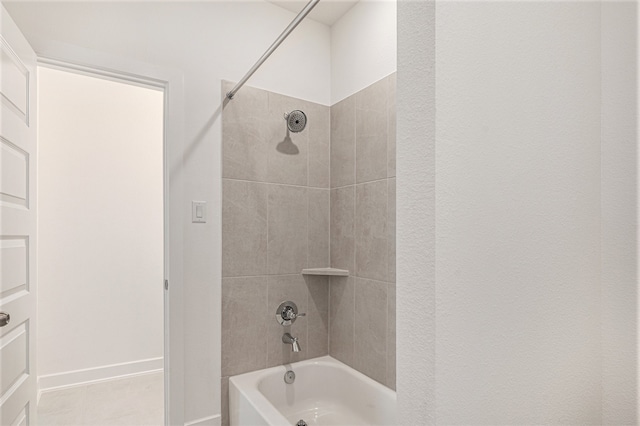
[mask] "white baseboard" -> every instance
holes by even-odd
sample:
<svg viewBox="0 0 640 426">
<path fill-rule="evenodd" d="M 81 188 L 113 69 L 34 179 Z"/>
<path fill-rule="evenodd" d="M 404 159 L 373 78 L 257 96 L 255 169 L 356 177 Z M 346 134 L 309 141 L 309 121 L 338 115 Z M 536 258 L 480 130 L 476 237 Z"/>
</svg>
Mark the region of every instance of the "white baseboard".
<svg viewBox="0 0 640 426">
<path fill-rule="evenodd" d="M 38 378 L 38 398 L 42 392 L 99 382 L 160 371 L 164 368 L 164 362 L 163 357 L 149 359 L 116 364 L 66 372 L 40 376 Z"/>
<path fill-rule="evenodd" d="M 221 415 L 217 414 L 219 415 L 215 415 L 202 418 L 193 421 L 187 422 L 186 422 L 184 426 L 219 426 L 221 423 Z"/>
</svg>

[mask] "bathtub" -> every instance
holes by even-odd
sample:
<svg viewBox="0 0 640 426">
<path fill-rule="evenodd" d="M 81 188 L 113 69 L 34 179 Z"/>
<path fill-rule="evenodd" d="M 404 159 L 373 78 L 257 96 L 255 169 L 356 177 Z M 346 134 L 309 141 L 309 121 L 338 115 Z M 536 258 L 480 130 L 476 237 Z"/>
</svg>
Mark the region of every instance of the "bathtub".
<svg viewBox="0 0 640 426">
<path fill-rule="evenodd" d="M 295 425 L 300 420 L 304 420 L 308 426 L 325 425 L 394 425 L 396 417 L 396 396 L 395 392 L 331 357 L 326 356 L 308 360 L 234 376 L 229 379 L 229 404 L 230 426 L 276 426 Z M 285 384 L 284 375 L 290 368 L 296 374 L 295 383 Z"/>
</svg>

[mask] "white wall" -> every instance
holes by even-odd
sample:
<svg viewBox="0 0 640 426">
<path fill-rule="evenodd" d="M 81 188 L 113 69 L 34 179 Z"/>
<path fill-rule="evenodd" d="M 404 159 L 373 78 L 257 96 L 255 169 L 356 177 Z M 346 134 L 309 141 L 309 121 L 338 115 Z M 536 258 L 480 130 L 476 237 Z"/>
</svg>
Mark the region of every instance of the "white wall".
<svg viewBox="0 0 640 426">
<path fill-rule="evenodd" d="M 38 71 L 39 145 L 38 192 L 39 274 L 38 313 L 38 369 L 41 388 L 69 385 L 80 381 L 107 378 L 112 375 L 139 372 L 162 368 L 163 346 L 163 153 L 163 92 L 41 67 Z M 71 372 L 89 369 L 81 374 Z"/>
<path fill-rule="evenodd" d="M 600 7 L 599 3 L 440 2 L 434 8 L 408 1 L 399 6 L 398 132 L 398 275 L 398 342 L 411 341 L 413 345 L 398 345 L 398 397 L 403 424 L 418 420 L 447 424 L 555 424 L 601 423 L 602 387 L 600 265 L 600 101 Z M 433 181 L 429 148 L 435 149 L 435 200 L 422 219 L 415 214 L 416 196 L 429 202 Z M 429 245 L 417 256 L 411 233 L 436 239 L 435 256 Z M 424 355 L 428 361 L 418 364 L 417 376 L 408 380 L 410 359 Z M 408 115 L 416 106 L 428 121 L 435 110 L 435 128 Z M 422 298 L 422 308 L 410 305 L 409 314 L 404 313 L 405 301 Z M 399 271 L 415 269 L 424 271 L 423 278 Z M 428 263 L 435 258 L 435 281 Z M 435 32 L 424 29 L 435 19 Z M 420 91 L 419 100 L 410 94 Z M 428 362 L 434 350 L 435 362 Z"/>
<path fill-rule="evenodd" d="M 580 424 L 601 423 L 600 286 L 600 5 L 596 3 L 483 3 L 443 3 L 436 8 L 436 389 L 437 421 L 448 424 L 549 423 Z"/>
<path fill-rule="evenodd" d="M 361 0 L 331 27 L 331 101 L 332 105 L 357 92 L 396 71 L 396 48 L 397 44 L 396 17 L 396 0 Z"/>
<path fill-rule="evenodd" d="M 220 145 L 221 79 L 238 81 L 296 15 L 264 1 L 251 2 L 175 3 L 3 3 L 39 54 L 46 54 L 53 49 L 52 40 L 92 49 L 183 72 L 185 93 L 184 224 L 184 265 L 185 343 L 185 422 L 206 419 L 215 422 L 220 412 L 220 210 L 214 206 L 220 206 Z M 305 19 L 250 80 L 250 85 L 326 105 L 330 105 L 330 31 L 327 26 Z M 204 224 L 191 224 L 190 200 L 205 200 L 210 204 L 208 222 Z"/>
<path fill-rule="evenodd" d="M 436 212 L 435 195 L 435 105 L 435 1 L 416 2 L 411 0 L 398 0 L 398 41 L 397 104 L 396 227 L 396 379 L 398 425 L 435 424 L 435 392 L 436 374 L 435 351 L 436 344 L 435 301 L 436 288 L 435 251 Z"/>
<path fill-rule="evenodd" d="M 602 291 L 603 405 L 603 424 L 638 424 L 637 388 L 638 354 L 638 332 L 637 219 L 637 170 L 638 160 L 637 133 L 638 110 L 637 106 L 638 12 L 638 2 L 603 2 L 601 27 L 602 41 Z"/>
</svg>

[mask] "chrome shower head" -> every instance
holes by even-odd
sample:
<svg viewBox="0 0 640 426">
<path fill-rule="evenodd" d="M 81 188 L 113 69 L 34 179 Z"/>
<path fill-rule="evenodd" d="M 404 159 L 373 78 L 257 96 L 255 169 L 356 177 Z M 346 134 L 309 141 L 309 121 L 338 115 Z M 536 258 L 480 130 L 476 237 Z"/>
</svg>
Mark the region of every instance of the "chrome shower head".
<svg viewBox="0 0 640 426">
<path fill-rule="evenodd" d="M 287 122 L 287 126 L 289 130 L 294 133 L 298 133 L 305 129 L 307 121 L 307 118 L 304 112 L 300 110 L 295 110 L 289 113 L 285 113 L 284 117 Z"/>
</svg>

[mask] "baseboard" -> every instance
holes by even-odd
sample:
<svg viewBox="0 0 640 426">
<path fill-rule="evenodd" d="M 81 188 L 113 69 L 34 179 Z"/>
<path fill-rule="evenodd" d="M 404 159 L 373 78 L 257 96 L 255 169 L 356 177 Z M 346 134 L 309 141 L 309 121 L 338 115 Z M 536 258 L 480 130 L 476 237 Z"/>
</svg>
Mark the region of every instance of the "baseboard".
<svg viewBox="0 0 640 426">
<path fill-rule="evenodd" d="M 160 371 L 164 368 L 164 361 L 162 357 L 110 365 L 40 376 L 38 378 L 38 397 L 44 392 L 52 390 L 105 381 L 129 376 L 133 376 Z"/>
<path fill-rule="evenodd" d="M 186 422 L 184 426 L 219 426 L 221 423 L 221 415 L 217 414 L 219 415 L 210 416 L 198 419 L 190 422 Z"/>
</svg>

